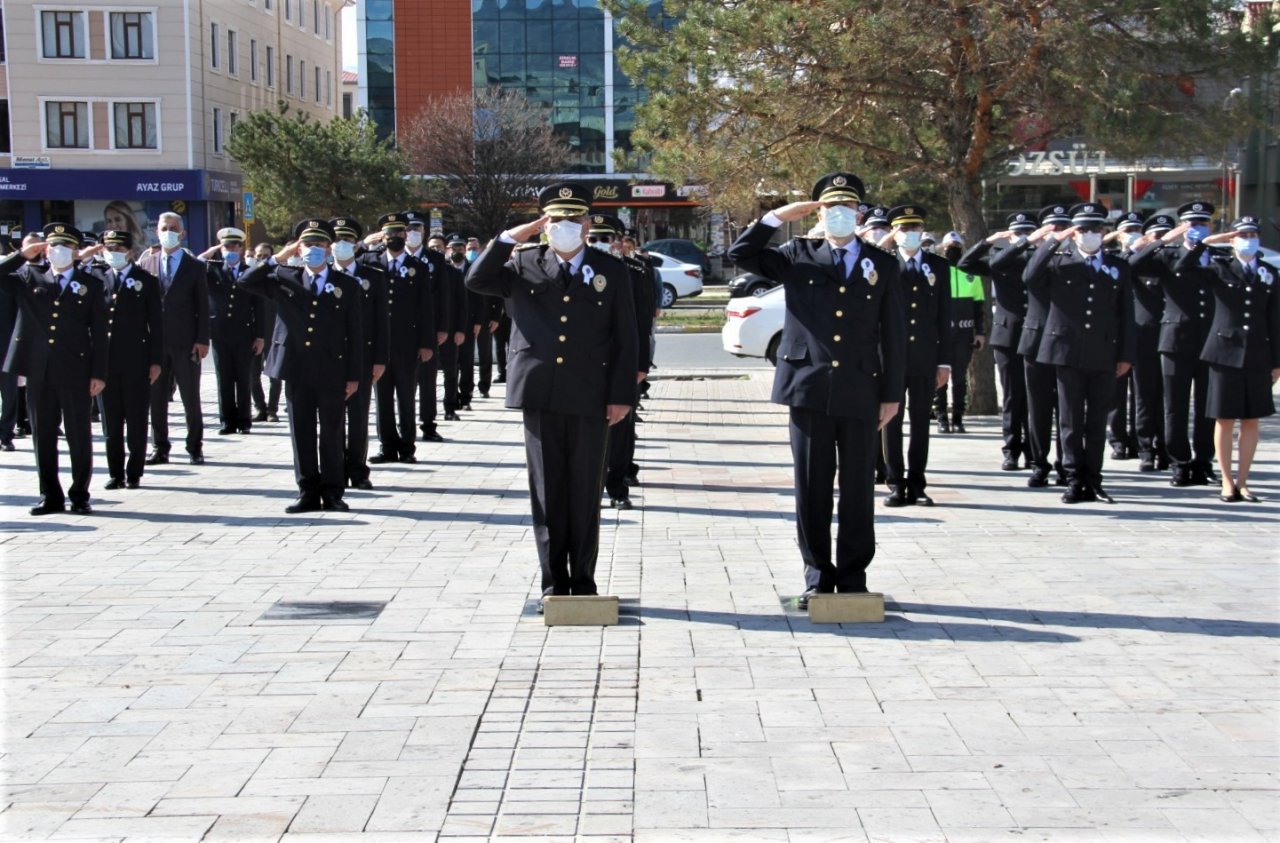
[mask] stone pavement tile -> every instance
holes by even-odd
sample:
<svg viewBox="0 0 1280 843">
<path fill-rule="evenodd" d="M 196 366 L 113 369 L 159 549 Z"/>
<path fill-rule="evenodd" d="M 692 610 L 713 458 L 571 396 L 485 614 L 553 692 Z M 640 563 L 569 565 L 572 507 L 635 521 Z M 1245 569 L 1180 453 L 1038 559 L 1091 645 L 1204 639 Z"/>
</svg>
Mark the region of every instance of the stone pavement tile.
<svg viewBox="0 0 1280 843">
<path fill-rule="evenodd" d="M 414 776 L 410 777 L 393 777 L 389 779 L 366 826 L 370 831 L 432 831 L 439 830 L 444 820 L 455 781 L 453 776 Z"/>
<path fill-rule="evenodd" d="M 147 816 L 173 786 L 168 780 L 156 782 L 108 782 L 91 797 L 76 814 L 76 819 L 88 819 L 102 817 L 138 817 Z M 187 813 L 205 813 L 195 811 Z"/>
<path fill-rule="evenodd" d="M 495 822 L 493 833 L 495 837 L 510 836 L 518 836 L 523 838 L 559 835 L 574 835 L 578 826 L 578 818 L 575 812 L 564 816 L 542 815 L 500 815 Z"/>
<path fill-rule="evenodd" d="M 1000 798 L 995 793 L 960 791 L 935 791 L 925 793 L 930 808 L 939 825 L 950 828 L 1014 828 L 1017 824 L 1003 806 Z"/>
<path fill-rule="evenodd" d="M 70 801 L 41 801 L 33 800 L 9 805 L 0 815 L 0 833 L 7 839 L 18 840 L 45 839 L 61 827 L 79 811 L 83 804 L 80 800 Z"/>
<path fill-rule="evenodd" d="M 227 814 L 221 816 L 205 836 L 203 840 L 248 841 L 277 841 L 284 834 L 295 814 L 291 809 L 275 809 L 259 813 Z"/>
<path fill-rule="evenodd" d="M 363 830 L 378 800 L 374 795 L 314 795 L 308 797 L 288 828 L 292 832 L 338 832 L 351 833 Z"/>
<path fill-rule="evenodd" d="M 629 838 L 633 831 L 632 819 L 629 814 L 584 814 L 579 818 L 578 831 L 579 836 L 622 835 Z"/>
<path fill-rule="evenodd" d="M 1234 809 L 1192 809 L 1170 808 L 1162 811 L 1171 824 L 1188 840 L 1205 842 L 1223 840 L 1238 841 L 1258 841 L 1275 840 L 1274 835 L 1258 830 Z"/>
<path fill-rule="evenodd" d="M 216 815 L 203 816 L 147 817 L 77 819 L 68 820 L 49 836 L 50 839 L 81 839 L 132 838 L 144 840 L 157 840 L 200 839 L 214 824 L 218 818 Z"/>
<path fill-rule="evenodd" d="M 487 838 L 493 830 L 496 818 L 495 816 L 486 816 L 450 815 L 445 821 L 440 831 L 441 838 Z"/>
<path fill-rule="evenodd" d="M 707 794 L 700 790 L 653 791 L 637 790 L 635 796 L 634 826 L 636 830 L 665 828 L 676 829 L 708 828 Z"/>
</svg>

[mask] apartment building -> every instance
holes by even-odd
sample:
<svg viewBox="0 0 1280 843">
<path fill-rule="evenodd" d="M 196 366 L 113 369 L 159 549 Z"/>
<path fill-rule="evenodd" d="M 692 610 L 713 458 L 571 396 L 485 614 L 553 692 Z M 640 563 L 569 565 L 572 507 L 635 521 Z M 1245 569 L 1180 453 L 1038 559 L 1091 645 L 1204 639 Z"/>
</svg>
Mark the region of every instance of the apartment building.
<svg viewBox="0 0 1280 843">
<path fill-rule="evenodd" d="M 226 152 L 226 142 L 237 121 L 256 109 L 274 109 L 278 100 L 325 120 L 341 112 L 341 9 L 349 0 L 172 0 L 89 2 L 6 0 L 0 6 L 0 81 L 0 226 L 32 231 L 52 220 L 69 221 L 86 232 L 125 227 L 153 243 L 157 215 L 170 209 L 185 216 L 191 248 L 204 249 L 220 226 L 244 224 L 253 207 L 242 175 Z"/>
</svg>

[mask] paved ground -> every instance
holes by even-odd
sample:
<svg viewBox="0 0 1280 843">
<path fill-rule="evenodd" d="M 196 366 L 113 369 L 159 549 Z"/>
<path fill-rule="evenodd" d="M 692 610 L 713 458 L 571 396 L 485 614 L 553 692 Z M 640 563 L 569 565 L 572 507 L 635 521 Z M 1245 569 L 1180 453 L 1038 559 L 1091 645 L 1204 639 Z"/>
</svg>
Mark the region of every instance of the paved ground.
<svg viewBox="0 0 1280 843">
<path fill-rule="evenodd" d="M 143 490 L 95 494 L 96 515 L 35 521 L 24 516 L 35 484 L 28 439 L 0 467 L 5 596 L 4 839 L 257 840 L 434 840 L 492 835 L 526 840 L 765 841 L 1247 841 L 1280 839 L 1277 657 L 1280 505 L 1222 504 L 1206 489 L 1176 490 L 1121 463 L 1108 477 L 1119 504 L 1064 508 L 1053 490 L 1026 490 L 1022 475 L 999 473 L 994 424 L 975 420 L 968 435 L 934 440 L 934 508 L 882 514 L 872 583 L 892 596 L 883 626 L 819 628 L 784 612 L 778 599 L 799 589 L 784 416 L 767 402 L 766 372 L 730 378 L 661 380 L 645 413 L 641 509 L 605 518 L 599 579 L 624 600 L 624 623 L 611 629 L 546 629 L 529 609 L 536 577 L 517 415 L 485 400 L 417 465 L 375 470 L 376 492 L 350 494 L 353 513 L 290 518 L 281 512 L 294 494 L 284 425 L 264 426 L 250 437 L 211 437 L 204 468 L 174 465 L 147 473 Z M 279 600 L 387 602 L 375 620 L 264 619 Z M 1280 425 L 1268 424 L 1254 490 L 1280 500 Z"/>
</svg>

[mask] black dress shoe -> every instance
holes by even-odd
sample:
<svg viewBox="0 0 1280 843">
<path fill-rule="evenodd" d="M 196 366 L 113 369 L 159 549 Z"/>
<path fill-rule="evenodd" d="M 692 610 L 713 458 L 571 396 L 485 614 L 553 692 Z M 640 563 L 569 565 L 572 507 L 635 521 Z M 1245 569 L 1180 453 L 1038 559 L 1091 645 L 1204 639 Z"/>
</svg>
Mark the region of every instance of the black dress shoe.
<svg viewBox="0 0 1280 843">
<path fill-rule="evenodd" d="M 909 503 L 907 495 L 904 489 L 899 488 L 894 490 L 891 494 L 884 499 L 885 506 L 890 507 L 900 507 L 907 506 Z"/>
<path fill-rule="evenodd" d="M 1093 500 L 1107 503 L 1114 504 L 1115 500 L 1105 490 L 1100 484 L 1092 486 L 1089 490 Z"/>
<path fill-rule="evenodd" d="M 40 516 L 44 515 L 64 512 L 66 508 L 65 503 L 59 503 L 55 504 L 42 502 L 42 503 L 30 509 L 30 514 L 34 516 Z"/>
<path fill-rule="evenodd" d="M 489 392 L 488 390 L 481 390 L 480 393 L 481 397 L 487 399 L 490 397 Z"/>
<path fill-rule="evenodd" d="M 4 439 L 6 440 L 0 441 L 0 450 L 8 452 L 12 452 L 16 450 L 13 442 L 9 439 Z"/>
<path fill-rule="evenodd" d="M 127 489 L 136 489 L 140 487 L 140 480 L 136 478 L 132 479 L 128 479 L 126 482 Z"/>
<path fill-rule="evenodd" d="M 400 456 L 399 462 L 405 464 L 416 464 L 418 461 L 415 455 L 411 454 L 406 454 Z"/>
<path fill-rule="evenodd" d="M 15 430 L 15 437 L 22 438 L 30 436 L 32 432 L 29 424 L 18 424 Z"/>
<path fill-rule="evenodd" d="M 495 378 L 494 383 L 506 383 L 507 379 L 505 373 L 501 373 Z"/>
<path fill-rule="evenodd" d="M 1069 485 L 1069 481 L 1066 475 L 1062 473 L 1058 473 L 1055 480 L 1055 485 L 1062 487 L 1066 487 Z"/>
<path fill-rule="evenodd" d="M 423 437 L 424 441 L 437 442 L 444 442 L 445 440 L 441 434 L 436 430 L 432 430 L 429 432 L 424 432 Z"/>
<path fill-rule="evenodd" d="M 887 481 L 887 475 L 881 472 L 876 472 L 875 477 L 875 485 L 884 485 Z"/>
<path fill-rule="evenodd" d="M 1197 485 L 1194 481 L 1190 474 L 1185 471 L 1180 471 L 1175 468 L 1169 482 L 1171 486 L 1182 488 Z"/>
<path fill-rule="evenodd" d="M 807 610 L 811 599 L 815 594 L 822 593 L 816 588 L 808 588 L 797 599 L 797 605 L 799 609 Z"/>
<path fill-rule="evenodd" d="M 169 462 L 168 453 L 154 452 L 145 458 L 145 464 L 150 465 L 159 465 L 168 464 Z"/>
<path fill-rule="evenodd" d="M 268 415 L 265 409 L 260 410 L 253 416 L 252 421 L 257 422 L 264 422 L 268 420 Z"/>
<path fill-rule="evenodd" d="M 1243 492 L 1237 490 L 1236 495 L 1238 499 L 1246 502 L 1255 503 L 1261 502 L 1263 499 L 1249 491 Z"/>
<path fill-rule="evenodd" d="M 1237 489 L 1230 494 L 1219 494 L 1219 499 L 1224 502 L 1230 503 L 1231 502 L 1240 502 L 1245 500 L 1244 496 Z"/>
<path fill-rule="evenodd" d="M 961 419 L 953 419 L 952 424 L 952 431 L 957 434 L 966 434 L 967 432 Z"/>
<path fill-rule="evenodd" d="M 456 412 L 451 411 L 447 411 L 444 416 L 444 421 L 459 421 L 460 419 Z"/>
<path fill-rule="evenodd" d="M 1015 457 L 1006 457 L 1001 464 L 1001 470 L 1006 471 L 1017 471 L 1019 468 L 1019 460 Z"/>
<path fill-rule="evenodd" d="M 326 511 L 331 511 L 346 512 L 350 511 L 350 506 L 340 498 L 332 497 L 322 498 L 322 509 Z"/>
<path fill-rule="evenodd" d="M 84 502 L 82 503 L 73 503 L 70 507 L 70 512 L 73 514 L 86 515 L 92 514 L 92 508 L 89 503 Z"/>
<path fill-rule="evenodd" d="M 1219 479 L 1214 471 L 1210 468 L 1201 468 L 1199 476 L 1204 480 L 1204 485 L 1209 485 L 1219 483 Z"/>
<path fill-rule="evenodd" d="M 908 505 L 915 505 L 929 507 L 934 506 L 934 501 L 923 491 L 917 492 L 908 492 L 906 497 Z"/>
<path fill-rule="evenodd" d="M 1064 492 L 1061 498 L 1062 502 L 1066 504 L 1077 504 L 1087 502 L 1089 499 L 1088 491 L 1085 487 L 1079 486 L 1069 486 L 1066 492 Z"/>
<path fill-rule="evenodd" d="M 123 488 L 125 484 L 124 480 L 117 478 L 113 478 L 104 485 L 104 489 L 109 490 L 117 490 Z"/>
<path fill-rule="evenodd" d="M 1111 458 L 1114 460 L 1126 460 L 1130 459 L 1127 449 L 1123 445 L 1113 446 L 1111 453 Z"/>
<path fill-rule="evenodd" d="M 353 488 L 365 491 L 370 491 L 374 489 L 373 485 L 369 479 L 366 478 L 362 479 L 350 481 Z"/>
<path fill-rule="evenodd" d="M 394 456 L 390 456 L 383 452 L 379 452 L 368 459 L 371 464 L 384 464 L 396 462 L 397 458 Z"/>
<path fill-rule="evenodd" d="M 237 432 L 237 427 L 230 425 L 224 425 L 217 431 L 217 435 L 221 436 L 232 435 Z"/>
<path fill-rule="evenodd" d="M 460 402 L 458 409 L 460 410 L 471 411 L 472 409 L 470 400 Z"/>
<path fill-rule="evenodd" d="M 612 498 L 611 496 L 609 503 L 610 508 L 621 510 L 629 510 L 633 509 L 633 505 L 629 498 L 624 497 L 620 498 Z"/>
<path fill-rule="evenodd" d="M 240 425 L 239 430 L 240 434 L 250 434 L 251 430 L 251 425 L 247 423 Z"/>
<path fill-rule="evenodd" d="M 205 459 L 201 451 L 197 451 L 189 454 L 189 463 L 192 465 L 201 465 L 205 464 Z"/>
<path fill-rule="evenodd" d="M 267 414 L 267 421 L 274 423 L 280 421 L 276 412 L 272 411 Z"/>
<path fill-rule="evenodd" d="M 1033 488 L 1042 488 L 1048 486 L 1048 472 L 1044 470 L 1033 467 L 1031 476 L 1028 479 L 1027 486 Z"/>
<path fill-rule="evenodd" d="M 1170 466 L 1170 462 L 1167 456 L 1162 455 L 1157 457 L 1156 463 L 1158 472 L 1168 470 Z"/>
<path fill-rule="evenodd" d="M 1141 472 L 1148 473 L 1156 471 L 1156 467 L 1154 459 L 1148 456 L 1140 458 L 1139 471 Z"/>
<path fill-rule="evenodd" d="M 319 497 L 311 495 L 302 495 L 294 503 L 286 507 L 286 513 L 291 514 L 295 514 L 319 511 L 322 511 L 322 503 Z"/>
<path fill-rule="evenodd" d="M 938 419 L 938 432 L 944 434 L 950 434 L 952 430 L 950 422 L 944 417 Z"/>
</svg>

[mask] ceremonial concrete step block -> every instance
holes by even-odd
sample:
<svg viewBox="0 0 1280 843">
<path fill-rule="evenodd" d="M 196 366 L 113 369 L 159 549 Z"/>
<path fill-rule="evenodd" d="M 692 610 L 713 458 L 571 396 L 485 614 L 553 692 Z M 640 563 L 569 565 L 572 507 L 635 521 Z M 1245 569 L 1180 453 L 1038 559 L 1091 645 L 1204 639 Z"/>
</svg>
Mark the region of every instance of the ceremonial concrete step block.
<svg viewBox="0 0 1280 843">
<path fill-rule="evenodd" d="M 619 599 L 615 596 L 593 595 L 595 596 L 548 596 L 544 598 L 544 620 L 546 626 L 600 626 L 617 625 L 619 621 Z"/>
<path fill-rule="evenodd" d="M 833 594 L 814 594 L 809 601 L 809 618 L 814 623 L 879 623 L 884 621 L 884 595 L 880 593 L 850 594 Z"/>
</svg>

